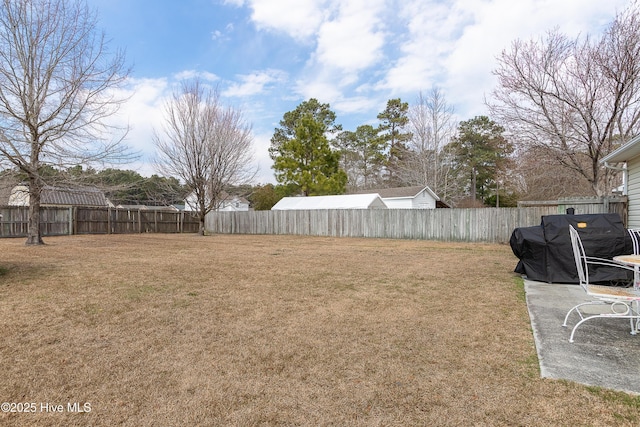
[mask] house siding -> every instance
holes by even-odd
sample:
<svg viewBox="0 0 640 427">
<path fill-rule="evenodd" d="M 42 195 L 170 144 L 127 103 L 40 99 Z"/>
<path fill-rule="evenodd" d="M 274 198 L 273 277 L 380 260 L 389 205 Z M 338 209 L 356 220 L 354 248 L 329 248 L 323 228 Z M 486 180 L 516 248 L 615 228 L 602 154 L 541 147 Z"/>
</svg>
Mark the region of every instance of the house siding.
<svg viewBox="0 0 640 427">
<path fill-rule="evenodd" d="M 398 199 L 388 198 L 383 199 L 383 200 L 389 209 L 410 209 L 412 208 L 411 199 L 401 198 Z"/>
<path fill-rule="evenodd" d="M 640 228 L 640 155 L 627 161 L 628 175 L 628 228 Z"/>
<path fill-rule="evenodd" d="M 245 211 L 249 211 L 249 203 L 240 201 L 239 199 L 233 199 L 224 201 L 221 206 L 217 211 L 222 212 Z"/>
<path fill-rule="evenodd" d="M 414 197 L 383 198 L 384 201 L 390 209 L 436 209 L 436 200 L 426 191 L 422 191 Z"/>
<path fill-rule="evenodd" d="M 436 200 L 427 193 L 427 191 L 423 191 L 418 195 L 414 201 L 415 208 L 426 209 L 436 209 Z"/>
<path fill-rule="evenodd" d="M 325 196 L 289 197 L 284 197 L 273 206 L 270 210 L 321 210 L 344 209 L 387 209 L 387 205 L 383 201 L 378 194 L 352 194 L 350 195 L 329 195 Z"/>
</svg>

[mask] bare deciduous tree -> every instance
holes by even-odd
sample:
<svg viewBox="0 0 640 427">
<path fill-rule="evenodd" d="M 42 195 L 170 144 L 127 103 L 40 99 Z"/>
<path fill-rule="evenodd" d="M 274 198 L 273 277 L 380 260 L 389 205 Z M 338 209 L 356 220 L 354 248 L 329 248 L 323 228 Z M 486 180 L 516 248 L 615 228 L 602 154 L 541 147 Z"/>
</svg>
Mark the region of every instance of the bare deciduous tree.
<svg viewBox="0 0 640 427">
<path fill-rule="evenodd" d="M 174 93 L 172 98 L 165 105 L 166 122 L 161 133 L 154 132 L 154 141 L 158 151 L 157 168 L 161 174 L 181 178 L 193 194 L 193 208 L 197 213 L 200 223 L 200 235 L 204 234 L 206 214 L 220 206 L 224 187 L 249 182 L 255 175 L 255 169 L 251 165 L 253 159 L 251 127 L 247 124 L 239 110 L 221 106 L 216 91 L 195 80 L 191 82 L 184 82 L 180 91 Z"/>
<path fill-rule="evenodd" d="M 128 76 L 129 70 L 125 68 L 123 53 L 109 51 L 103 34 L 97 31 L 95 15 L 84 2 L 68 0 L 2 0 L 0 4 L 0 155 L 28 177 L 29 191 L 29 227 L 27 244 L 42 244 L 39 220 L 40 200 L 45 179 L 41 172 L 44 166 L 64 166 L 120 159 L 127 155 L 121 138 L 112 138 L 114 129 L 105 124 L 104 119 L 115 113 L 124 100 L 115 96 L 113 90 L 121 85 Z"/>
<path fill-rule="evenodd" d="M 407 164 L 408 168 L 404 172 L 405 180 L 415 185 L 427 185 L 443 198 L 450 192 L 451 176 L 451 169 L 448 162 L 443 158 L 443 149 L 455 134 L 456 130 L 456 124 L 453 119 L 454 110 L 446 101 L 444 94 L 439 88 L 433 87 L 426 95 L 420 92 L 416 102 L 409 110 L 409 121 L 412 137 L 408 144 L 409 152 Z"/>
<path fill-rule="evenodd" d="M 509 182 L 516 187 L 521 196 L 521 200 L 535 201 L 548 200 L 554 200 L 565 197 L 584 196 L 592 195 L 592 188 L 587 179 L 558 164 L 553 154 L 549 154 L 546 149 L 539 147 L 533 147 L 517 156 L 517 174 L 512 174 Z"/>
<path fill-rule="evenodd" d="M 537 41 L 515 41 L 510 50 L 504 50 L 498 59 L 498 67 L 494 72 L 500 83 L 493 93 L 493 101 L 488 104 L 493 117 L 504 125 L 514 141 L 526 147 L 538 147 L 553 155 L 556 162 L 590 182 L 594 194 L 603 195 L 609 191 L 613 172 L 598 164 L 601 158 L 640 130 L 640 16 L 638 3 L 633 3 L 627 10 L 617 15 L 598 40 L 588 37 L 572 39 L 556 30 Z"/>
</svg>

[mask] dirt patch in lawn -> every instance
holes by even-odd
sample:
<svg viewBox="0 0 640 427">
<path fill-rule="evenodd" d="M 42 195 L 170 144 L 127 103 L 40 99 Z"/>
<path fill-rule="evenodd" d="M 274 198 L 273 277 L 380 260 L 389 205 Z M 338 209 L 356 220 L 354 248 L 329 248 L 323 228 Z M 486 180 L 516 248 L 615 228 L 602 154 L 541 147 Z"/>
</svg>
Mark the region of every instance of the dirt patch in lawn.
<svg viewBox="0 0 640 427">
<path fill-rule="evenodd" d="M 22 239 L 0 239 L 0 321 L 2 325 L 0 401 L 14 403 L 15 412 L 0 412 L 0 424 L 9 426 L 160 425 L 470 425 L 639 425 L 638 399 L 562 381 L 541 379 L 522 287 L 512 272 L 516 260 L 508 246 L 397 240 L 320 238 L 288 236 L 143 235 L 77 236 L 49 238 L 43 247 L 26 247 Z"/>
</svg>

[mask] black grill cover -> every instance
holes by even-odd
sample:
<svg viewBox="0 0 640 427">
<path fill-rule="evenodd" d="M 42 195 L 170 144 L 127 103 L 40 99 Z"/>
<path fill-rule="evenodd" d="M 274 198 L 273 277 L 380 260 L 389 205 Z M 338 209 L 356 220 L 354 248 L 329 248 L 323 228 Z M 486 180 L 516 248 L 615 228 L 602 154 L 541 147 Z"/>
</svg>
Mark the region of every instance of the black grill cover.
<svg viewBox="0 0 640 427">
<path fill-rule="evenodd" d="M 526 275 L 529 279 L 551 283 L 579 283 L 571 245 L 569 224 L 578 230 L 587 255 L 609 259 L 618 255 L 629 254 L 633 252 L 631 240 L 618 214 L 588 214 L 586 215 L 551 215 L 542 217 L 541 225 L 537 227 L 518 228 L 513 231 L 510 242 L 513 253 L 520 260 L 516 267 L 515 272 Z M 632 276 L 622 269 L 602 267 L 597 267 L 592 272 L 590 268 L 590 281 L 602 283 L 631 280 Z"/>
</svg>

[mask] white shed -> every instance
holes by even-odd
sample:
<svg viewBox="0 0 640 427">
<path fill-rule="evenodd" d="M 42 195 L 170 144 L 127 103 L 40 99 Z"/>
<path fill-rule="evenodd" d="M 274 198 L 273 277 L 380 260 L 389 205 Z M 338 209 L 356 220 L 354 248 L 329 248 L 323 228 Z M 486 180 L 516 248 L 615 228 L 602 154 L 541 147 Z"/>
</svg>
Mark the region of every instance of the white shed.
<svg viewBox="0 0 640 427">
<path fill-rule="evenodd" d="M 639 135 L 601 159 L 601 163 L 610 168 L 621 168 L 623 172 L 623 195 L 628 195 L 627 224 L 627 228 L 640 228 L 640 135 Z"/>
<path fill-rule="evenodd" d="M 378 194 L 354 194 L 352 195 L 339 195 L 319 196 L 297 197 L 286 197 L 282 199 L 272 207 L 272 210 L 306 210 L 329 209 L 385 209 L 388 207 Z"/>
<path fill-rule="evenodd" d="M 366 190 L 359 193 L 369 192 L 379 194 L 382 199 L 389 209 L 436 209 L 436 203 L 441 199 L 427 186 L 414 186 L 410 187 L 402 187 Z"/>
<path fill-rule="evenodd" d="M 243 197 L 235 195 L 230 195 L 223 191 L 220 196 L 219 206 L 213 211 L 250 211 L 250 203 Z M 190 193 L 185 200 L 185 211 L 195 211 L 197 204 L 196 198 L 194 193 Z"/>
</svg>

